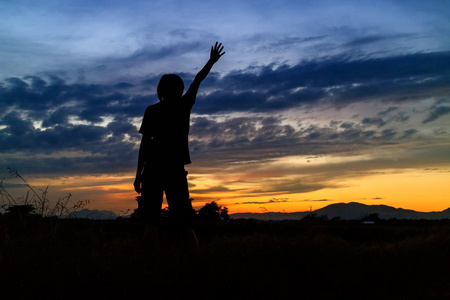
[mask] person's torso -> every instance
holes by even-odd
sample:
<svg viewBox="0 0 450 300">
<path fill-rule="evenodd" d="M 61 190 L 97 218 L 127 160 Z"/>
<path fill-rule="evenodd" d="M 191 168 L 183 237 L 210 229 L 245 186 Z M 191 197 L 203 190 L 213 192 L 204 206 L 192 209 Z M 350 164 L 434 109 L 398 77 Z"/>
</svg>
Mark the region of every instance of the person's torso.
<svg viewBox="0 0 450 300">
<path fill-rule="evenodd" d="M 190 163 L 188 140 L 190 121 L 190 107 L 181 102 L 161 102 L 150 106 L 146 121 L 147 122 L 146 134 L 149 134 L 151 138 L 151 153 L 149 160 L 166 164 L 173 163 L 181 163 L 186 164 Z"/>
</svg>

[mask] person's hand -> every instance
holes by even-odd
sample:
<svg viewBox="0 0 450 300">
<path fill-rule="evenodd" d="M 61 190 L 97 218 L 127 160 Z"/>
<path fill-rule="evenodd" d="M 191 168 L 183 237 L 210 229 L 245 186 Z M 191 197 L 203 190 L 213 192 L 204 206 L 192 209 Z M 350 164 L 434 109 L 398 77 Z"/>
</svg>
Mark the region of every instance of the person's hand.
<svg viewBox="0 0 450 300">
<path fill-rule="evenodd" d="M 214 63 L 216 63 L 220 58 L 222 56 L 226 53 L 224 52 L 222 52 L 224 47 L 223 45 L 222 47 L 222 43 L 220 43 L 216 42 L 214 46 L 211 47 L 210 57 L 210 61 Z"/>
<path fill-rule="evenodd" d="M 142 180 L 141 176 L 136 176 L 134 183 L 134 187 L 135 191 L 139 194 L 141 193 L 141 186 Z"/>
</svg>

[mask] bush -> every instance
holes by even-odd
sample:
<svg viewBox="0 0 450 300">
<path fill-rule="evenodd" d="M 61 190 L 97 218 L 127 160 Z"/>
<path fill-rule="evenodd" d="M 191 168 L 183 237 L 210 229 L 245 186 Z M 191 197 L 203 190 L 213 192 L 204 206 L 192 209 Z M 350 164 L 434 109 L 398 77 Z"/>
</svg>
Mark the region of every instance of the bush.
<svg viewBox="0 0 450 300">
<path fill-rule="evenodd" d="M 214 200 L 213 202 L 205 204 L 205 206 L 200 209 L 198 213 L 198 216 L 200 220 L 209 221 L 228 221 L 230 218 L 228 214 L 228 208 L 226 207 L 219 206 Z"/>
</svg>

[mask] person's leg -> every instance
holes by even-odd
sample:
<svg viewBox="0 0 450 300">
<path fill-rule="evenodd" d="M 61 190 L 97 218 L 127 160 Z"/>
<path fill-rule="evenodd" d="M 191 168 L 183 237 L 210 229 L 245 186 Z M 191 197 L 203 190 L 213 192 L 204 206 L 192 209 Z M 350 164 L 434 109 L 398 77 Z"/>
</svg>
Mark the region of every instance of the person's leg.
<svg viewBox="0 0 450 300">
<path fill-rule="evenodd" d="M 198 251 L 198 242 L 194 229 L 193 231 L 192 220 L 193 210 L 191 201 L 189 197 L 189 193 L 187 179 L 188 172 L 185 171 L 183 166 L 172 168 L 167 174 L 167 180 L 165 184 L 165 191 L 171 217 L 173 223 L 178 236 L 180 247 L 183 252 L 187 252 L 194 253 Z"/>
<path fill-rule="evenodd" d="M 145 223 L 143 238 L 145 243 L 150 246 L 155 250 L 159 250 L 160 246 L 160 238 L 159 229 L 161 214 L 161 208 L 163 200 L 163 187 L 159 170 L 148 168 L 144 170 L 142 186 L 142 196 L 139 204 L 138 211 Z"/>
</svg>

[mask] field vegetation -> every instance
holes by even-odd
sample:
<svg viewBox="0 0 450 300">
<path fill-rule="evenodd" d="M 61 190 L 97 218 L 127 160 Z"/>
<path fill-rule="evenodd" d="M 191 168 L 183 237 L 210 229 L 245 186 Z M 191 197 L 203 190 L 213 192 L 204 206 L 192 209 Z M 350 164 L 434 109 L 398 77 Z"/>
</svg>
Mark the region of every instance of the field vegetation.
<svg viewBox="0 0 450 300">
<path fill-rule="evenodd" d="M 372 225 L 365 225 L 355 221 L 321 221 L 317 222 L 236 220 L 209 222 L 199 220 L 195 225 L 201 249 L 195 254 L 184 254 L 177 248 L 170 227 L 165 228 L 161 237 L 163 247 L 157 252 L 142 241 L 143 226 L 137 219 L 99 220 L 37 218 L 29 217 L 19 220 L 5 215 L 0 218 L 0 276 L 2 299 L 73 299 L 103 297 L 122 299 L 161 294 L 168 298 L 191 296 L 197 299 L 247 298 L 280 299 L 348 298 L 355 299 L 447 299 L 450 295 L 450 224 L 449 220 L 435 221 L 385 221 Z"/>
<path fill-rule="evenodd" d="M 64 218 L 42 215 L 32 210 L 16 213 L 8 209 L 0 218 L 0 299 L 132 299 L 137 298 L 190 299 L 450 299 L 450 221 L 400 220 L 376 220 L 374 224 L 364 224 L 360 221 L 328 220 L 312 216 L 298 221 L 260 221 L 249 219 L 227 219 L 223 208 L 212 205 L 204 211 L 220 212 L 220 217 L 196 217 L 195 226 L 200 246 L 198 253 L 184 253 L 177 245 L 176 237 L 169 223 L 162 224 L 161 247 L 157 250 L 143 240 L 144 225 L 136 218 L 119 218 L 115 220 L 95 220 Z"/>
</svg>

